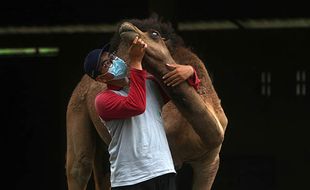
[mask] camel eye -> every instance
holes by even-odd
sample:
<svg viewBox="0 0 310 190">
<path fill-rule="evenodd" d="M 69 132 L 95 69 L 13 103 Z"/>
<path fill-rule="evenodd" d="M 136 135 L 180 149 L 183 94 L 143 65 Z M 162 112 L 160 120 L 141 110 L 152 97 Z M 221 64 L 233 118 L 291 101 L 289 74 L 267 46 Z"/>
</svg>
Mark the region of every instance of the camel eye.
<svg viewBox="0 0 310 190">
<path fill-rule="evenodd" d="M 159 35 L 158 32 L 154 31 L 152 33 L 153 36 L 158 36 Z"/>
<path fill-rule="evenodd" d="M 158 31 L 154 30 L 150 31 L 150 33 L 151 37 L 155 39 L 160 37 L 160 35 Z"/>
</svg>

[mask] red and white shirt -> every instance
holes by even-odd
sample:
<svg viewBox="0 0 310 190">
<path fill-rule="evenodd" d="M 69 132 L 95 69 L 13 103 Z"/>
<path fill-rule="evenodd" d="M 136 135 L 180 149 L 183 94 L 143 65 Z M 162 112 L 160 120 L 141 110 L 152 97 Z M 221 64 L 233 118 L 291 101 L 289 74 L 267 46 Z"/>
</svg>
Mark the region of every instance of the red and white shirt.
<svg viewBox="0 0 310 190">
<path fill-rule="evenodd" d="M 166 96 L 162 96 L 163 92 L 158 84 L 153 77 L 147 77 L 147 73 L 143 70 L 131 69 L 130 74 L 130 86 L 121 89 L 114 86 L 109 86 L 108 89 L 97 95 L 95 102 L 96 109 L 101 119 L 105 121 L 105 124 L 112 138 L 108 148 L 110 156 L 111 186 L 113 187 L 133 185 L 168 173 L 176 173 L 168 143 L 161 115 L 161 111 L 163 104 L 169 100 Z M 192 84 L 199 84 L 199 78 L 192 78 Z M 197 77 L 196 73 L 194 76 Z"/>
</svg>

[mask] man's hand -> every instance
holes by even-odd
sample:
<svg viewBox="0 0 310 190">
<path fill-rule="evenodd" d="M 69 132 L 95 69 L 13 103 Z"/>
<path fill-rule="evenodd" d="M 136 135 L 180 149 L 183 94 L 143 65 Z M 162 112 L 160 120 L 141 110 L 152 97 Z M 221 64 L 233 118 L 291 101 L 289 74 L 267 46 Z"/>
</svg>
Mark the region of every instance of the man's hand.
<svg viewBox="0 0 310 190">
<path fill-rule="evenodd" d="M 162 77 L 164 83 L 168 86 L 175 86 L 186 80 L 191 76 L 193 75 L 194 71 L 193 67 L 189 65 L 168 64 L 167 64 L 166 65 L 170 71 Z"/>
<path fill-rule="evenodd" d="M 130 66 L 137 69 L 142 70 L 142 63 L 141 65 L 142 59 L 145 53 L 145 49 L 147 48 L 147 44 L 140 38 L 138 38 L 138 36 L 133 40 L 131 47 L 130 46 L 129 50 Z"/>
</svg>

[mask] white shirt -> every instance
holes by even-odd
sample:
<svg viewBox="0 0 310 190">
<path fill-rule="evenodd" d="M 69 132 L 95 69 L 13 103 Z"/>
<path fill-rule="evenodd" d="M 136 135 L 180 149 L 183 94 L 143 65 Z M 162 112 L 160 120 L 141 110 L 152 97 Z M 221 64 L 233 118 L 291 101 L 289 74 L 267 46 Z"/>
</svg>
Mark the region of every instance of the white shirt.
<svg viewBox="0 0 310 190">
<path fill-rule="evenodd" d="M 111 187 L 132 185 L 169 173 L 176 173 L 168 144 L 161 114 L 161 108 L 163 104 L 162 97 L 159 90 L 159 86 L 152 80 L 146 80 L 146 109 L 144 113 L 127 119 L 119 120 L 112 120 L 105 123 L 112 138 L 109 148 L 111 171 Z M 127 96 L 128 92 L 128 89 L 124 89 L 119 91 L 113 91 L 116 93 L 123 96 Z"/>
</svg>

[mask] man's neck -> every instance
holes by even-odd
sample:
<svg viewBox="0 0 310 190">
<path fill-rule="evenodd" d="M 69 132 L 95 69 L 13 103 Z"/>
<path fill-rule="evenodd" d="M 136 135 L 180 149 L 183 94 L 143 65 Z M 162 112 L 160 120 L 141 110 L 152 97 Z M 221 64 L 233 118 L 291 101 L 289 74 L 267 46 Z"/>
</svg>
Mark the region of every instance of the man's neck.
<svg viewBox="0 0 310 190">
<path fill-rule="evenodd" d="M 106 82 L 108 86 L 109 89 L 118 90 L 128 85 L 129 83 L 129 82 L 128 78 L 123 78 L 125 79 L 113 80 Z"/>
</svg>

